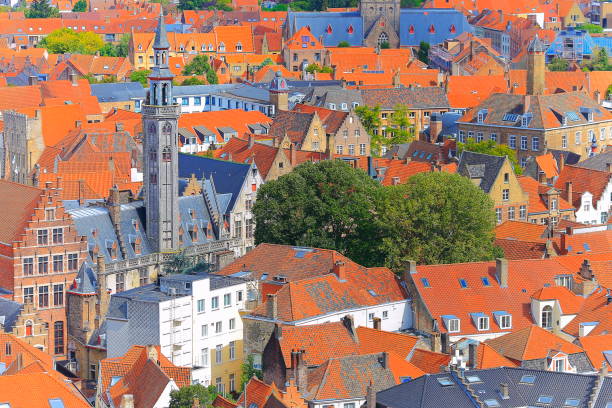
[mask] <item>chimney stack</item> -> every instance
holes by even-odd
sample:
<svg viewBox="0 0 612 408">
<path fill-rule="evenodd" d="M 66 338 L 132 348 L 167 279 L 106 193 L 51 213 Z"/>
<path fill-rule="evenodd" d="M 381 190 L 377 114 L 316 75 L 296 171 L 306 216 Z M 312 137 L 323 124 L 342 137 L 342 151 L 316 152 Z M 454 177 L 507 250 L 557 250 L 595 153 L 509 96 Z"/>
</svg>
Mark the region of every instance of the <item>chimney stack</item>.
<svg viewBox="0 0 612 408">
<path fill-rule="evenodd" d="M 507 383 L 501 383 L 500 386 L 500 392 L 502 400 L 506 400 L 509 399 L 509 387 Z"/>
<path fill-rule="evenodd" d="M 449 334 L 447 333 L 442 333 L 440 337 L 440 342 L 441 344 L 440 351 L 445 354 L 449 354 Z"/>
<path fill-rule="evenodd" d="M 606 164 L 606 171 L 610 173 L 612 173 L 612 163 L 608 162 Z"/>
<path fill-rule="evenodd" d="M 248 149 L 252 149 L 254 145 L 255 139 L 254 135 L 251 133 L 249 133 L 248 138 Z"/>
<path fill-rule="evenodd" d="M 146 348 L 147 354 L 147 358 L 157 364 L 159 363 L 159 356 L 156 347 L 153 345 L 147 345 Z"/>
<path fill-rule="evenodd" d="M 267 316 L 275 321 L 278 317 L 277 294 L 268 294 L 267 297 Z"/>
<path fill-rule="evenodd" d="M 573 186 L 572 182 L 566 182 L 566 188 L 567 200 L 571 206 L 572 204 L 573 206 Z"/>
<path fill-rule="evenodd" d="M 439 332 L 437 332 L 432 334 L 431 341 L 431 345 L 432 351 L 438 353 L 442 352 L 441 340 L 441 336 Z"/>
<path fill-rule="evenodd" d="M 275 331 L 274 331 L 276 339 L 281 339 L 282 337 L 282 326 L 280 324 L 276 324 L 275 327 Z"/>
<path fill-rule="evenodd" d="M 508 263 L 507 259 L 503 258 L 496 258 L 496 275 L 500 285 L 500 287 L 504 288 L 508 287 Z"/>
<path fill-rule="evenodd" d="M 346 280 L 346 276 L 345 263 L 342 261 L 336 261 L 333 268 L 333 274 L 334 272 L 337 276 L 339 280 Z"/>
<path fill-rule="evenodd" d="M 471 369 L 475 369 L 477 364 L 477 345 L 474 343 L 470 343 L 468 346 L 468 367 Z"/>
<path fill-rule="evenodd" d="M 106 314 L 110 300 L 110 295 L 108 291 L 107 284 L 105 269 L 105 260 L 103 255 L 99 254 L 96 260 L 97 268 L 96 276 L 97 282 L 97 291 L 98 303 L 97 318 L 101 321 Z"/>
<path fill-rule="evenodd" d="M 304 350 L 300 350 L 295 352 L 295 358 L 294 375 L 298 389 L 302 393 L 306 392 L 308 388 L 308 384 L 307 371 L 306 365 L 304 361 L 304 356 L 305 352 Z"/>
<path fill-rule="evenodd" d="M 72 86 L 78 86 L 78 76 L 74 73 L 70 73 L 69 78 Z"/>
<path fill-rule="evenodd" d="M 293 143 L 291 143 L 289 148 L 290 152 L 290 163 L 292 167 L 293 167 L 297 165 L 297 152 L 295 147 Z"/>
<path fill-rule="evenodd" d="M 376 406 L 376 393 L 373 388 L 372 381 L 370 381 L 370 383 L 367 387 L 366 404 L 366 408 L 375 408 Z"/>
<path fill-rule="evenodd" d="M 349 314 L 350 315 L 345 315 L 342 319 L 342 323 L 349 333 L 350 333 L 352 337 L 356 339 L 356 334 L 354 320 L 353 316 Z"/>
<path fill-rule="evenodd" d="M 37 85 L 38 83 L 38 77 L 36 76 L 29 76 L 28 79 L 28 83 L 30 86 Z"/>
</svg>

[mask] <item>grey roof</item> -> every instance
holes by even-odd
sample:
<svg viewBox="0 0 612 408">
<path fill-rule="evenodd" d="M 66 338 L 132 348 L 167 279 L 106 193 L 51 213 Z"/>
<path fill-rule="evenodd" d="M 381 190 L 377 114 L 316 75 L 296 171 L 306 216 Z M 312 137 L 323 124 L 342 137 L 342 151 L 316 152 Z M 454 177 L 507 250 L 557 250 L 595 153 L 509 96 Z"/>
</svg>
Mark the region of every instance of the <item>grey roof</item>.
<svg viewBox="0 0 612 408">
<path fill-rule="evenodd" d="M 238 86 L 234 84 L 216 84 L 214 85 L 195 85 L 173 86 L 172 89 L 172 93 L 174 97 L 191 96 L 207 95 L 220 92 L 223 92 Z"/>
<path fill-rule="evenodd" d="M 603 152 L 595 155 L 583 161 L 578 163 L 576 166 L 590 169 L 604 171 L 608 171 L 608 166 L 612 164 L 612 150 L 608 150 L 610 151 Z"/>
<path fill-rule="evenodd" d="M 170 45 L 167 39 L 166 24 L 165 26 L 163 12 L 162 10 L 159 17 L 158 25 L 155 32 L 155 37 L 154 41 L 153 48 L 156 49 L 170 48 Z"/>
<path fill-rule="evenodd" d="M 535 52 L 542 53 L 546 52 L 546 51 L 548 47 L 540 40 L 538 35 L 536 34 L 535 36 L 528 46 L 528 51 L 531 52 Z"/>
<path fill-rule="evenodd" d="M 114 260 L 108 250 L 115 242 L 117 246 L 117 256 L 116 260 L 123 260 L 123 256 L 119 248 L 119 243 L 115 231 L 113 227 L 108 209 L 101 207 L 81 207 L 68 211 L 72 216 L 78 234 L 87 237 L 89 253 L 97 249 L 98 253 L 104 256 L 106 262 L 110 262 Z M 94 262 L 94 259 L 90 258 L 90 262 Z"/>
<path fill-rule="evenodd" d="M 463 151 L 460 158 L 457 172 L 462 175 L 471 179 L 480 179 L 478 186 L 486 193 L 488 194 L 504 162 L 508 158 L 479 153 Z"/>
<path fill-rule="evenodd" d="M 444 89 L 440 87 L 418 87 L 414 88 L 371 89 L 360 90 L 361 92 L 364 104 L 370 106 L 379 106 L 384 109 L 393 109 L 399 104 L 407 106 L 407 108 L 419 109 L 438 108 L 450 108 L 450 103 Z"/>
<path fill-rule="evenodd" d="M 351 106 L 354 103 L 361 105 L 363 104 L 363 99 L 360 92 L 358 90 L 341 88 L 341 86 L 333 86 L 331 87 L 313 87 L 304 99 L 304 103 L 315 106 L 328 107 L 330 103 L 339 107 L 342 103 L 346 103 Z"/>
<path fill-rule="evenodd" d="M 487 370 L 466 370 L 464 376 L 476 377 L 473 382 L 461 381 L 459 372 L 448 372 L 432 375 L 426 375 L 412 381 L 395 386 L 377 394 L 377 402 L 379 406 L 392 408 L 440 407 L 444 406 L 456 408 L 482 406 L 514 407 L 535 406 L 543 406 L 538 400 L 542 396 L 552 397 L 552 402 L 545 406 L 562 407 L 567 399 L 578 399 L 580 408 L 586 406 L 590 396 L 593 391 L 597 377 L 596 375 L 583 375 L 549 371 L 531 370 L 520 368 L 501 367 Z M 612 378 L 606 376 L 594 406 L 604 408 L 608 402 L 612 402 Z M 503 400 L 500 391 L 500 384 L 508 384 L 508 398 Z M 535 376 L 533 384 L 527 384 L 521 381 L 524 375 Z M 443 385 L 437 380 L 445 378 L 449 381 L 448 385 Z M 487 401 L 495 402 L 499 405 L 487 405 Z"/>
<path fill-rule="evenodd" d="M 89 262 L 85 261 L 81 266 L 73 283 L 67 291 L 69 293 L 84 295 L 92 295 L 96 294 L 97 282 L 96 274 L 91 267 Z"/>
<path fill-rule="evenodd" d="M 441 115 L 434 111 L 431 115 L 431 121 L 435 117 L 440 117 L 442 122 L 442 130 L 441 135 L 438 136 L 437 142 L 442 142 L 445 136 L 456 136 L 458 133 L 458 129 L 457 122 L 461 117 L 463 115 L 453 112 L 447 112 Z M 423 131 L 425 135 L 429 136 L 430 126 Z"/>
<path fill-rule="evenodd" d="M 146 91 L 140 82 L 121 82 L 117 83 L 90 84 L 91 94 L 97 98 L 99 102 L 103 102 L 126 101 L 138 99 L 144 99 L 146 95 Z"/>
<path fill-rule="evenodd" d="M 4 326 L 4 331 L 9 333 L 12 332 L 13 326 L 18 318 L 20 314 L 21 310 L 23 306 L 22 304 L 2 297 L 0 297 L 0 326 Z"/>
</svg>

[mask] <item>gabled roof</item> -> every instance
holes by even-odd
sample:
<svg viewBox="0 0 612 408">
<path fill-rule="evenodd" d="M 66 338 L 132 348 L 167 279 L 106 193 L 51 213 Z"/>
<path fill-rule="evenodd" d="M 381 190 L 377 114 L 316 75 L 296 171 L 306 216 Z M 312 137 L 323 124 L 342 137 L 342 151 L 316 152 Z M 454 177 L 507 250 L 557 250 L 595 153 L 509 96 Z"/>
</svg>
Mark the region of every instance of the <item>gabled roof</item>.
<svg viewBox="0 0 612 408">
<path fill-rule="evenodd" d="M 505 239 L 511 239 L 519 241 L 537 242 L 544 243 L 547 239 L 547 234 L 548 226 L 541 224 L 536 224 L 528 222 L 516 221 L 508 220 L 495 227 L 495 234 L 496 238 Z"/>
<path fill-rule="evenodd" d="M 528 194 L 529 199 L 528 210 L 528 214 L 545 212 L 549 211 L 550 205 L 546 199 L 547 192 L 551 190 L 555 193 L 557 193 L 553 187 L 546 186 L 541 184 L 533 178 L 526 176 L 519 176 L 518 179 L 520 185 L 523 191 Z M 575 207 L 559 196 L 558 198 L 557 207 L 560 211 L 564 211 L 573 210 Z"/>
<path fill-rule="evenodd" d="M 553 300 L 559 302 L 561 310 L 561 314 L 566 315 L 577 314 L 585 300 L 582 296 L 577 295 L 564 286 L 555 286 L 553 287 L 545 287 L 536 291 L 532 294 L 532 298 L 540 301 Z"/>
<path fill-rule="evenodd" d="M 285 48 L 293 50 L 301 50 L 306 49 L 313 50 L 311 49 L 323 50 L 324 48 L 317 38 L 314 37 L 308 28 L 303 27 L 294 33 L 292 37 L 285 42 Z"/>
<path fill-rule="evenodd" d="M 0 213 L 0 242 L 11 244 L 14 241 L 20 240 L 21 234 L 25 233 L 24 229 L 31 217 L 33 216 L 35 207 L 38 205 L 43 190 L 17 183 L 0 180 L 0 208 L 4 209 Z"/>
<path fill-rule="evenodd" d="M 576 208 L 580 208 L 580 204 L 581 195 L 589 191 L 593 196 L 593 204 L 599 201 L 604 191 L 612 179 L 612 173 L 605 171 L 593 170 L 588 168 L 566 165 L 561 171 L 558 178 L 555 183 L 555 187 L 565 192 L 564 198 L 567 198 L 566 183 L 572 181 L 573 199 L 573 204 Z"/>
<path fill-rule="evenodd" d="M 608 294 L 607 289 L 602 289 L 597 290 L 585 300 L 577 316 L 573 319 L 563 328 L 563 332 L 575 337 L 579 337 L 581 333 L 581 326 L 584 324 L 594 326 L 590 332 L 581 338 L 611 333 L 612 331 L 612 303 L 608 303 Z M 598 368 L 601 366 L 594 366 Z"/>
<path fill-rule="evenodd" d="M 423 371 L 429 374 L 432 374 L 440 372 L 442 366 L 447 367 L 451 360 L 451 356 L 447 354 L 439 353 L 427 350 L 421 349 L 415 349 L 412 354 L 409 360 L 411 363 Z"/>
<path fill-rule="evenodd" d="M 505 157 L 495 156 L 467 151 L 461 152 L 457 173 L 474 181 L 478 181 L 476 185 L 482 189 L 485 193 L 489 193 L 502 168 L 505 161 L 509 159 Z"/>
<path fill-rule="evenodd" d="M 587 354 L 592 365 L 596 369 L 598 369 L 603 365 L 601 364 L 612 356 L 612 333 L 608 334 L 605 334 L 593 336 L 581 337 L 579 340 L 580 344 Z"/>
<path fill-rule="evenodd" d="M 499 353 L 489 345 L 485 343 L 481 343 L 477 345 L 476 354 L 476 364 L 475 368 L 479 369 L 483 369 L 501 367 L 513 367 L 517 365 L 516 363 L 508 359 Z"/>
<path fill-rule="evenodd" d="M 559 351 L 568 354 L 581 353 L 585 351 L 580 347 L 536 325 L 532 325 L 522 329 L 487 341 L 486 343 L 495 350 L 506 357 L 518 362 L 545 358 L 549 357 L 551 352 L 555 352 Z"/>
<path fill-rule="evenodd" d="M 271 137 L 282 140 L 285 135 L 295 144 L 300 145 L 302 144 L 306 136 L 315 117 L 316 112 L 309 113 L 294 111 L 279 111 L 275 117 L 270 127 L 269 133 Z"/>
<path fill-rule="evenodd" d="M 388 268 L 367 268 L 354 264 L 344 264 L 344 280 L 333 273 L 290 282 L 284 285 L 276 294 L 278 305 L 278 321 L 291 322 L 339 312 L 345 310 L 402 301 L 406 298 L 406 294 L 397 277 Z M 267 318 L 267 301 L 254 309 L 251 315 Z"/>
<path fill-rule="evenodd" d="M 56 401 L 54 406 L 60 406 L 72 408 L 87 408 L 91 406 L 83 395 L 79 394 L 76 388 L 72 383 L 63 381 L 51 374 L 46 372 L 28 372 L 23 374 L 9 375 L 0 375 L 0 389 L 3 390 L 0 399 L 2 403 L 6 403 L 10 407 L 18 408 L 21 407 L 43 407 L 50 406 L 50 401 Z"/>
<path fill-rule="evenodd" d="M 495 238 L 495 245 L 501 248 L 503 251 L 505 258 L 513 260 L 528 259 L 542 259 L 546 253 L 546 244 L 541 242 L 518 241 L 513 238 Z"/>
<path fill-rule="evenodd" d="M 319 117 L 323 123 L 324 127 L 327 134 L 333 134 L 337 133 L 340 127 L 344 122 L 349 114 L 348 112 L 338 111 L 310 105 L 300 104 L 296 104 L 293 110 L 299 112 L 308 113 L 312 113 L 316 112 Z"/>
</svg>

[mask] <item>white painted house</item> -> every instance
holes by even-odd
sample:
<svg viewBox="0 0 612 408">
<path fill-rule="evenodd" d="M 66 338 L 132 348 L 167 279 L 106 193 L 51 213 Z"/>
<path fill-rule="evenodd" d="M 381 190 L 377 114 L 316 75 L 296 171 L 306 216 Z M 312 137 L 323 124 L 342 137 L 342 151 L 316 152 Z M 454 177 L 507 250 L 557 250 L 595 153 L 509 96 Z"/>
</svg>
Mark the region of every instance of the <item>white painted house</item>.
<svg viewBox="0 0 612 408">
<path fill-rule="evenodd" d="M 594 225 L 607 223 L 612 209 L 612 173 L 608 171 L 597 170 L 575 166 L 565 166 L 562 170 L 554 186 L 563 190 L 563 196 L 569 202 L 575 206 L 576 210 L 576 222 Z"/>
<path fill-rule="evenodd" d="M 242 361 L 242 323 L 239 312 L 243 309 L 246 298 L 246 281 L 239 278 L 202 274 L 180 274 L 161 277 L 159 284 L 151 284 L 112 295 L 107 320 L 107 330 L 108 358 L 122 355 L 134 344 L 159 344 L 164 355 L 178 366 L 192 367 L 192 381 L 207 385 L 217 385 L 218 389 L 229 391 L 237 389 L 236 382 L 240 375 L 240 365 Z"/>
</svg>

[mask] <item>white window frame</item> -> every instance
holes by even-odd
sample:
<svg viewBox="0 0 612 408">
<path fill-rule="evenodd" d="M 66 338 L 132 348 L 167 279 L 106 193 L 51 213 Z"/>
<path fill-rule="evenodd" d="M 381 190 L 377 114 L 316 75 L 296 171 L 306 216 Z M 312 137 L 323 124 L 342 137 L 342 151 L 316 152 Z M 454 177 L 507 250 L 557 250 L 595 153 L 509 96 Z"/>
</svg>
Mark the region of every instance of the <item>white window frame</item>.
<svg viewBox="0 0 612 408">
<path fill-rule="evenodd" d="M 447 331 L 450 333 L 455 333 L 460 332 L 460 319 L 456 318 L 452 318 L 454 319 L 448 319 L 447 322 Z"/>
<path fill-rule="evenodd" d="M 490 321 L 488 316 L 482 316 L 478 317 L 478 330 L 481 331 L 486 331 L 490 329 Z"/>
<path fill-rule="evenodd" d="M 501 329 L 511 329 L 512 327 L 512 316 L 508 314 L 504 315 L 501 315 L 499 321 L 499 325 Z M 507 323 L 506 321 L 507 319 Z"/>
</svg>

